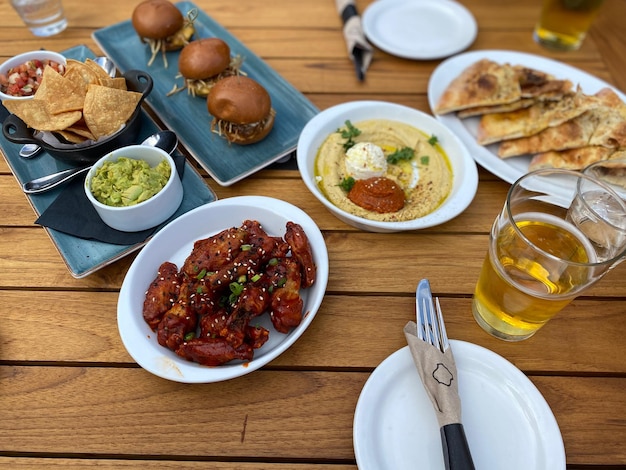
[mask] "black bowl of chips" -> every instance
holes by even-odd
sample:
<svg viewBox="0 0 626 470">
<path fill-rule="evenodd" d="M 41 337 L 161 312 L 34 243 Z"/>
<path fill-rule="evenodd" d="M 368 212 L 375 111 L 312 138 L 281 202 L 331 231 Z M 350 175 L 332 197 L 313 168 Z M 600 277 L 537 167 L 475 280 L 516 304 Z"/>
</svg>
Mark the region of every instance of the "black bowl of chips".
<svg viewBox="0 0 626 470">
<path fill-rule="evenodd" d="M 40 88 L 32 100 L 6 100 L 2 103 L 11 113 L 2 124 L 3 135 L 9 141 L 20 144 L 35 144 L 41 147 L 56 159 L 72 165 L 83 165 L 95 163 L 100 157 L 117 148 L 135 143 L 141 128 L 141 105 L 144 99 L 152 90 L 153 81 L 150 75 L 140 70 L 131 70 L 113 80 L 102 76 L 96 79 L 84 68 L 77 64 L 78 72 L 44 76 L 45 86 Z M 73 75 L 80 76 L 78 85 L 67 80 Z M 85 96 L 82 100 L 76 98 L 76 94 Z"/>
</svg>

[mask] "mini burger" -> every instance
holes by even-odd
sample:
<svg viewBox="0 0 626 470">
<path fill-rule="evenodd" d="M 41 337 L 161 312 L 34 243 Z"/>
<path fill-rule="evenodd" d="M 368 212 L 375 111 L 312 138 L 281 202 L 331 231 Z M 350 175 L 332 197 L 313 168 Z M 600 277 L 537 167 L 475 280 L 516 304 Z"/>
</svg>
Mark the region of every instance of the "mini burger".
<svg viewBox="0 0 626 470">
<path fill-rule="evenodd" d="M 180 87 L 176 86 L 167 95 L 173 94 L 185 88 L 194 96 L 206 97 L 217 81 L 226 77 L 238 75 L 242 60 L 239 56 L 231 58 L 230 48 L 226 42 L 218 38 L 205 38 L 191 42 L 182 49 L 178 60 L 179 73 L 184 79 L 184 85 Z"/>
<path fill-rule="evenodd" d="M 228 77 L 220 80 L 213 86 L 207 100 L 208 111 L 213 117 L 211 129 L 232 143 L 243 145 L 251 144 L 260 141 L 268 135 L 274 125 L 275 113 L 271 106 L 271 99 L 265 88 L 251 78 L 242 75 Z"/>
<path fill-rule="evenodd" d="M 149 67 L 154 61 L 159 51 L 162 53 L 164 65 L 167 69 L 167 59 L 165 53 L 167 51 L 179 50 L 188 44 L 195 31 L 193 23 L 197 15 L 197 10 L 192 10 L 187 13 L 187 18 L 183 17 L 182 13 L 170 2 L 166 0 L 145 0 L 134 9 L 132 16 L 132 24 L 142 42 L 148 43 L 152 54 L 148 63 Z"/>
</svg>

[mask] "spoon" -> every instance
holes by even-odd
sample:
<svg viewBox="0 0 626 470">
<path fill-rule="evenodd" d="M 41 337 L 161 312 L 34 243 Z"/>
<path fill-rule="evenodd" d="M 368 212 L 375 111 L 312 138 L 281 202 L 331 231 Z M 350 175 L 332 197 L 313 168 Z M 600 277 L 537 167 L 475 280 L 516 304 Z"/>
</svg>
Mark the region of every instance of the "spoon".
<svg viewBox="0 0 626 470">
<path fill-rule="evenodd" d="M 111 78 L 115 77 L 116 73 L 116 68 L 114 62 L 106 56 L 98 56 L 94 60 Z M 36 144 L 26 144 L 22 146 L 19 152 L 19 156 L 23 158 L 28 159 L 32 158 L 39 154 L 42 148 Z"/>
<path fill-rule="evenodd" d="M 22 185 L 23 192 L 27 194 L 36 194 L 44 192 L 54 188 L 70 180 L 80 174 L 87 172 L 93 165 L 90 165 L 85 167 L 73 168 L 68 169 L 28 181 Z M 170 154 L 175 150 L 178 144 L 178 139 L 175 133 L 169 130 L 162 130 L 148 137 L 140 144 L 143 145 L 157 147 L 165 151 Z"/>
</svg>

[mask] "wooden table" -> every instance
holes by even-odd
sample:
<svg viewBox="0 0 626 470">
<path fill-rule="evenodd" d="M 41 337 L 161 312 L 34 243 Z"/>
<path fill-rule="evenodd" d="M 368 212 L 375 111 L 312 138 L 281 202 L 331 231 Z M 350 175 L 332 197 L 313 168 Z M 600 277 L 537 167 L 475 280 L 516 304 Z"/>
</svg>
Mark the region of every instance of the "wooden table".
<svg viewBox="0 0 626 470">
<path fill-rule="evenodd" d="M 624 468 L 626 464 L 626 264 L 620 265 L 531 339 L 514 345 L 491 338 L 476 325 L 470 313 L 471 296 L 486 248 L 489 226 L 500 208 L 509 185 L 481 168 L 477 197 L 462 215 L 443 225 L 416 232 L 389 234 L 366 233 L 347 226 L 329 214 L 304 186 L 297 171 L 266 169 L 230 187 L 221 187 L 205 177 L 220 199 L 240 195 L 267 195 L 290 201 L 310 214 L 324 233 L 330 257 L 330 278 L 324 303 L 310 328 L 288 351 L 260 370 L 237 379 L 215 384 L 187 385 L 161 380 L 138 367 L 123 348 L 116 326 L 116 301 L 132 255 L 81 280 L 71 277 L 45 231 L 33 223 L 35 216 L 4 160 L 0 159 L 0 304 L 0 468 L 71 468 L 317 469 L 356 469 L 352 438 L 352 422 L 356 403 L 366 379 L 383 359 L 406 344 L 401 329 L 413 315 L 414 291 L 418 279 L 429 278 L 444 310 L 450 337 L 478 344 L 499 353 L 523 371 L 545 396 L 561 428 L 570 469 Z M 377 51 L 365 82 L 360 84 L 346 55 L 339 19 L 332 0 L 253 0 L 223 1 L 196 0 L 196 4 L 246 44 L 321 109 L 350 100 L 377 99 L 399 103 L 429 112 L 426 93 L 429 76 L 439 62 L 402 60 Z M 566 62 L 626 90 L 626 1 L 609 0 L 580 51 L 552 54 L 533 43 L 531 33 L 541 1 L 464 0 L 477 19 L 480 33 L 470 50 L 497 48 L 534 53 Z M 42 47 L 60 51 L 82 43 L 98 51 L 90 35 L 94 30 L 128 19 L 137 1 L 115 0 L 93 3 L 82 0 L 64 0 L 70 27 L 60 35 L 47 39 L 34 38 L 21 24 L 7 2 L 0 3 L 0 61 L 21 52 Z M 361 0 L 356 3 L 362 12 L 371 1 Z"/>
</svg>

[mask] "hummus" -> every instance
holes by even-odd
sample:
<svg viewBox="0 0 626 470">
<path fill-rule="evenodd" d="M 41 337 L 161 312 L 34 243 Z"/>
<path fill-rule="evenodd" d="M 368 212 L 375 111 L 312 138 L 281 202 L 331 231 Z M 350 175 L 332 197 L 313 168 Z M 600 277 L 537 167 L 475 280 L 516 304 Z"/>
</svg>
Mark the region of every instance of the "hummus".
<svg viewBox="0 0 626 470">
<path fill-rule="evenodd" d="M 346 138 L 341 136 L 341 129 L 329 135 L 318 151 L 315 164 L 316 180 L 323 193 L 334 205 L 347 212 L 357 216 L 372 220 L 393 222 L 410 220 L 425 216 L 438 208 L 450 193 L 452 185 L 452 172 L 447 156 L 436 142 L 430 143 L 431 137 L 414 127 L 404 123 L 388 120 L 368 120 L 351 124 L 360 131 L 359 135 L 352 137 L 354 143 L 366 142 L 374 144 L 382 149 L 386 157 L 406 148 L 413 149 L 414 153 L 410 159 L 388 160 L 384 176 L 396 182 L 405 193 L 405 203 L 403 208 L 395 212 L 379 213 L 365 209 L 353 203 L 347 196 L 347 192 L 342 182 L 349 178 L 358 179 L 358 175 L 351 175 L 346 165 Z"/>
</svg>

